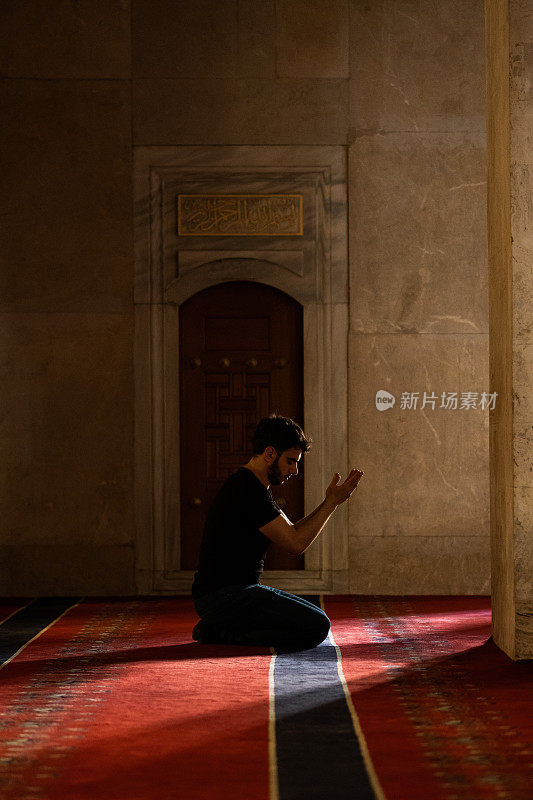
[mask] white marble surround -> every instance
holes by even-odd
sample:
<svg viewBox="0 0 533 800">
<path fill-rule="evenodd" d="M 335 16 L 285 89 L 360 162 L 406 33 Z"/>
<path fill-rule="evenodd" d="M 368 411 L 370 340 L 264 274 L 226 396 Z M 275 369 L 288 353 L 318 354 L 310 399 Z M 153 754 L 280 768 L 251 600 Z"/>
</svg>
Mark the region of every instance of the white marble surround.
<svg viewBox="0 0 533 800">
<path fill-rule="evenodd" d="M 191 147 L 135 147 L 135 346 L 136 580 L 139 593 L 189 593 L 194 572 L 180 569 L 179 446 L 179 305 L 205 287 L 232 280 L 253 280 L 282 290 L 302 304 L 304 312 L 304 429 L 315 440 L 306 472 L 305 507 L 308 514 L 320 501 L 334 471 L 347 471 L 347 378 L 348 287 L 345 148 L 341 147 L 244 147 L 234 146 Z M 176 196 L 180 193 L 297 193 L 303 195 L 304 225 L 303 236 L 217 236 L 179 237 L 176 222 Z M 305 570 L 289 572 L 264 572 L 264 583 L 291 591 L 348 592 L 348 529 L 345 509 L 341 507 L 328 525 L 328 530 L 305 554 Z"/>
</svg>

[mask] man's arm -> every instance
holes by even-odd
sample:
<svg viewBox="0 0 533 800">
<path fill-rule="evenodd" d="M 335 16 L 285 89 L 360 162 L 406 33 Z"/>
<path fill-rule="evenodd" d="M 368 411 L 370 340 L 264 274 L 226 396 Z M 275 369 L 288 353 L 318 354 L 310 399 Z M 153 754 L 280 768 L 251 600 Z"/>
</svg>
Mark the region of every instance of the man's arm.
<svg viewBox="0 0 533 800">
<path fill-rule="evenodd" d="M 299 555 L 303 553 L 317 537 L 338 505 L 348 499 L 356 487 L 364 472 L 353 468 L 343 483 L 339 485 L 340 475 L 336 472 L 326 491 L 326 498 L 311 513 L 294 524 L 283 514 L 259 529 L 262 533 L 288 551 Z"/>
</svg>

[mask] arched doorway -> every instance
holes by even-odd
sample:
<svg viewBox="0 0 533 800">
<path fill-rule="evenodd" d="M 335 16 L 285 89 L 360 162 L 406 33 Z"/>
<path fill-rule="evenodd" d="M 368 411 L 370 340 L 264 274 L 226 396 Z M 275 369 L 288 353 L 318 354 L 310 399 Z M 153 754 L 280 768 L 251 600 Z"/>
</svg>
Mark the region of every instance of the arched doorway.
<svg viewBox="0 0 533 800">
<path fill-rule="evenodd" d="M 305 457 L 305 515 L 319 504 L 333 472 L 348 469 L 348 292 L 346 222 L 346 153 L 344 147 L 227 147 L 218 145 L 211 148 L 142 146 L 135 149 L 135 271 L 135 491 L 136 513 L 135 563 L 137 590 L 140 594 L 189 594 L 195 570 L 184 565 L 195 561 L 189 554 L 185 562 L 182 544 L 189 537 L 181 525 L 181 471 L 189 462 L 181 453 L 180 408 L 180 374 L 182 370 L 179 348 L 182 311 L 187 301 L 205 289 L 229 282 L 251 282 L 278 290 L 300 303 L 303 320 L 303 412 L 282 405 L 277 410 L 295 417 L 314 441 L 311 453 Z M 176 222 L 176 205 L 179 195 L 224 196 L 228 195 L 267 193 L 303 197 L 301 234 L 224 236 L 213 233 L 181 235 Z M 349 590 L 348 508 L 344 503 L 328 523 L 327 536 L 321 536 L 306 550 L 304 569 L 265 569 L 264 584 L 295 593 L 344 592 Z M 197 497 L 193 486 L 187 502 Z"/>
<path fill-rule="evenodd" d="M 281 290 L 256 282 L 234 281 L 215 285 L 197 293 L 180 305 L 180 419 L 181 569 L 196 569 L 205 516 L 214 496 L 225 479 L 239 466 L 248 461 L 251 453 L 251 439 L 258 419 L 274 411 L 303 423 L 303 382 L 302 305 Z M 303 468 L 299 478 L 274 491 L 274 495 L 291 519 L 296 520 L 304 515 Z M 300 570 L 304 568 L 304 557 L 292 555 L 271 543 L 265 562 L 265 570 Z"/>
</svg>

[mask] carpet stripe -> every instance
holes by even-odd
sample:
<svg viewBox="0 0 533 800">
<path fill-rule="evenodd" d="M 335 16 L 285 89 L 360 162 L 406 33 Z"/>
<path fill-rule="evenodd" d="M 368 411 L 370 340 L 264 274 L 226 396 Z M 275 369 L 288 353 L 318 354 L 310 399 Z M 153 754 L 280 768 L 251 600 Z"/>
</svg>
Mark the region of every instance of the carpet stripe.
<svg viewBox="0 0 533 800">
<path fill-rule="evenodd" d="M 279 800 L 278 773 L 276 737 L 276 722 L 275 699 L 275 670 L 276 654 L 274 648 L 270 648 L 272 654 L 270 663 L 269 674 L 269 763 L 270 795 L 269 800 Z"/>
<path fill-rule="evenodd" d="M 25 602 L 13 600 L 0 601 L 0 626 L 2 625 L 15 614 L 30 605 L 37 598 L 33 598 Z"/>
<path fill-rule="evenodd" d="M 72 608 L 79 604 L 81 598 L 67 598 L 38 598 L 6 617 L 0 625 L 0 670 L 20 654 L 28 645 L 40 636 L 53 625 Z"/>
<path fill-rule="evenodd" d="M 447 800 L 439 779 L 433 774 L 423 755 L 417 730 L 404 715 L 395 689 L 394 678 L 398 664 L 397 644 L 402 644 L 393 636 L 390 640 L 396 660 L 389 664 L 383 657 L 383 646 L 385 642 L 374 597 L 328 596 L 326 600 L 326 608 L 332 622 L 332 629 L 341 651 L 345 677 L 381 784 L 387 797 L 399 800 Z"/>
<path fill-rule="evenodd" d="M 368 747 L 360 722 L 353 704 L 352 698 L 346 681 L 342 665 L 342 657 L 340 649 L 331 630 L 329 636 L 335 648 L 337 656 L 337 665 L 338 673 L 343 689 L 347 705 L 363 758 L 368 776 L 373 789 L 376 800 L 386 800 L 385 795 L 381 786 L 377 775 L 369 752 Z M 325 605 L 321 595 L 321 607 L 325 612 Z"/>
<path fill-rule="evenodd" d="M 279 793 L 280 800 L 348 800 L 356 796 L 359 800 L 377 800 L 380 796 L 375 794 L 368 775 L 364 757 L 346 701 L 346 695 L 340 676 L 338 664 L 338 652 L 332 639 L 328 637 L 322 644 L 315 648 L 294 653 L 281 653 L 276 656 L 274 675 L 275 685 L 276 741 Z M 308 600 L 320 604 L 318 598 L 304 596 Z"/>
</svg>

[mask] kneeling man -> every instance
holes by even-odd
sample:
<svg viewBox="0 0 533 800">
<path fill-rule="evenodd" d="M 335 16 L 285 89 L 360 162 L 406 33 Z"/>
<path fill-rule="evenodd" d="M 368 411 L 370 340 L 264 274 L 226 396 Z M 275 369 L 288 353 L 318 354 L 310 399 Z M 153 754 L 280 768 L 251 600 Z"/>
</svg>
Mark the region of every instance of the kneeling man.
<svg viewBox="0 0 533 800">
<path fill-rule="evenodd" d="M 192 588 L 194 604 L 201 621 L 193 628 L 193 638 L 199 642 L 267 646 L 288 651 L 315 647 L 327 637 L 330 627 L 329 617 L 311 602 L 280 590 L 259 584 L 266 552 L 271 540 L 295 555 L 303 553 L 318 536 L 336 507 L 348 499 L 364 473 L 354 468 L 343 483 L 339 485 L 340 475 L 336 472 L 326 490 L 325 499 L 312 513 L 293 524 L 273 500 L 270 485 L 280 485 L 298 473 L 298 464 L 311 443 L 297 423 L 286 417 L 274 415 L 259 421 L 253 439 L 253 455 L 246 465 L 238 468 L 225 482 L 217 494 L 208 513 L 202 540 L 199 561 Z"/>
</svg>

